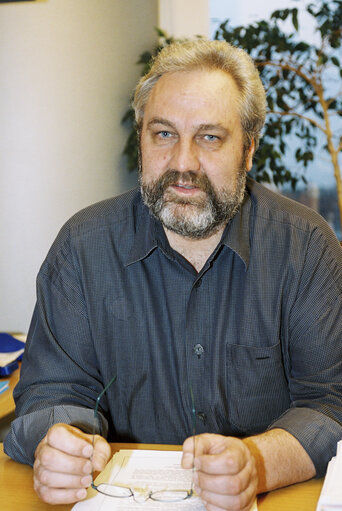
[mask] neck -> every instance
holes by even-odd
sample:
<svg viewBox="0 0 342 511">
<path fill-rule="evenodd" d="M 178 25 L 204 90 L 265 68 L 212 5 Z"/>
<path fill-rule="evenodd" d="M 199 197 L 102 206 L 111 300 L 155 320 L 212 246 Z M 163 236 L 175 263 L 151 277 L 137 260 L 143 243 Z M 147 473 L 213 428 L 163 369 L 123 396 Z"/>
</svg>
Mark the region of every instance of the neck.
<svg viewBox="0 0 342 511">
<path fill-rule="evenodd" d="M 179 253 L 190 262 L 197 272 L 200 272 L 208 258 L 213 252 L 221 239 L 226 223 L 208 237 L 203 239 L 194 239 L 177 234 L 164 227 L 167 238 L 171 247 Z"/>
</svg>

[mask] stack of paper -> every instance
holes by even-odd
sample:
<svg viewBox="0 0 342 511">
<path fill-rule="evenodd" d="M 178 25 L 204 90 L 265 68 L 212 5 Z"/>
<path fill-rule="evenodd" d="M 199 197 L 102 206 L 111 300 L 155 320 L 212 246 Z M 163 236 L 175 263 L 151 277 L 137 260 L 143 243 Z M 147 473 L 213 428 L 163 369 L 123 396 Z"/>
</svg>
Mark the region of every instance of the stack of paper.
<svg viewBox="0 0 342 511">
<path fill-rule="evenodd" d="M 164 489 L 191 489 L 192 470 L 181 468 L 182 451 L 127 450 L 122 450 L 115 454 L 104 470 L 96 480 L 96 484 L 107 482 L 124 485 L 133 488 L 147 488 L 152 491 Z M 199 497 L 195 495 L 188 499 L 176 503 L 156 502 L 150 499 L 142 504 L 135 502 L 132 497 L 123 499 L 101 495 L 90 488 L 86 500 L 78 503 L 73 507 L 73 511 L 112 511 L 116 510 L 125 511 L 142 509 L 146 511 L 172 511 L 207 511 Z M 256 501 L 251 511 L 257 511 Z"/>
<path fill-rule="evenodd" d="M 14 370 L 18 367 L 17 361 L 21 359 L 24 352 L 26 336 L 22 335 L 13 336 L 9 334 L 5 333 L 0 333 L 0 376 L 9 375 Z"/>
<path fill-rule="evenodd" d="M 328 465 L 327 471 L 322 489 L 316 510 L 317 511 L 328 511 L 332 510 L 337 511 L 342 511 L 342 487 L 341 483 L 342 475 L 342 440 L 337 445 L 337 452 L 336 456 L 332 458 Z"/>
</svg>

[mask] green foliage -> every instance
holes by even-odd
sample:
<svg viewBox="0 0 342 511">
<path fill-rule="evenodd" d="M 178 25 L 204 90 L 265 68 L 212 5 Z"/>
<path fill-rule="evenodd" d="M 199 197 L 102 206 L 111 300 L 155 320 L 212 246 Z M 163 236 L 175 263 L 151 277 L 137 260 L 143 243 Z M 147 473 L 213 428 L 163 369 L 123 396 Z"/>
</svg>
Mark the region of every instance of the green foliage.
<svg viewBox="0 0 342 511">
<path fill-rule="evenodd" d="M 321 43 L 318 47 L 298 39 L 299 20 L 297 7 L 273 11 L 269 20 L 262 20 L 246 26 L 231 27 L 228 20 L 221 24 L 216 31 L 215 39 L 224 40 L 247 51 L 255 61 L 267 93 L 268 112 L 262 140 L 255 158 L 252 172 L 256 180 L 279 184 L 290 183 L 294 189 L 299 180 L 306 182 L 305 173 L 307 166 L 314 160 L 318 129 L 327 136 L 327 115 L 342 116 L 342 100 L 337 91 L 332 91 L 331 81 L 331 77 L 342 76 L 341 43 L 342 9 L 341 0 L 319 0 L 306 6 L 306 10 L 315 19 L 316 29 L 320 35 Z M 137 168 L 137 153 L 133 114 L 130 109 L 123 118 L 123 123 L 128 125 L 130 132 L 124 151 L 127 158 L 129 171 Z M 142 75 L 148 71 L 151 58 L 164 46 L 174 40 L 158 28 L 159 44 L 152 52 L 144 52 L 137 63 L 143 65 Z M 282 25 L 288 18 L 292 23 L 294 31 L 290 34 L 283 31 Z M 297 162 L 296 169 L 289 168 L 289 157 L 291 153 Z M 331 141 L 327 141 L 326 150 L 331 152 Z M 338 138 L 339 134 L 333 130 L 332 137 Z M 330 97 L 325 97 L 329 91 Z"/>
<path fill-rule="evenodd" d="M 342 6 L 341 1 L 333 0 L 328 2 L 322 1 L 310 4 L 305 9 L 315 19 L 316 29 L 320 35 L 321 43 L 319 48 L 298 39 L 299 20 L 297 7 L 274 11 L 269 21 L 264 20 L 245 26 L 231 27 L 228 20 L 220 25 L 215 35 L 215 39 L 222 39 L 234 45 L 246 49 L 255 62 L 267 92 L 268 115 L 260 148 L 256 155 L 253 170 L 255 179 L 262 181 L 273 182 L 277 184 L 291 183 L 294 188 L 299 180 L 305 181 L 305 170 L 314 159 L 314 150 L 317 145 L 318 129 L 327 137 L 327 114 L 329 110 L 334 114 L 341 115 L 342 104 L 340 96 L 329 98 L 324 96 L 331 90 L 332 66 L 341 75 L 342 67 L 340 50 L 341 44 L 341 20 Z M 281 24 L 288 19 L 292 20 L 294 31 L 288 35 L 282 30 Z M 287 161 L 290 154 L 294 156 L 297 163 L 296 170 L 289 168 Z M 326 150 L 330 151 L 332 145 L 326 144 Z M 333 92 L 338 94 L 338 88 Z"/>
</svg>

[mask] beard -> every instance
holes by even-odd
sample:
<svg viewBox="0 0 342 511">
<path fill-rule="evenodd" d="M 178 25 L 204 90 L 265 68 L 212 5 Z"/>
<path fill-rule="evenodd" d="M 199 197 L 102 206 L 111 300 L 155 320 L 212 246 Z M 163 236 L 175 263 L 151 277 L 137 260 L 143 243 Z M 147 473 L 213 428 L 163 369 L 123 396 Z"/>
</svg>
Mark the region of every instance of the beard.
<svg viewBox="0 0 342 511">
<path fill-rule="evenodd" d="M 192 171 L 182 172 L 172 169 L 168 170 L 161 176 L 152 182 L 146 184 L 143 180 L 143 173 L 140 166 L 140 181 L 142 197 L 144 202 L 154 217 L 158 219 L 164 227 L 180 235 L 194 239 L 204 239 L 215 233 L 219 228 L 227 223 L 235 215 L 243 201 L 245 192 L 246 178 L 245 166 L 241 164 L 236 175 L 235 183 L 228 188 L 215 189 L 206 174 Z M 201 190 L 199 197 L 180 197 L 170 187 L 178 183 L 195 186 Z"/>
</svg>

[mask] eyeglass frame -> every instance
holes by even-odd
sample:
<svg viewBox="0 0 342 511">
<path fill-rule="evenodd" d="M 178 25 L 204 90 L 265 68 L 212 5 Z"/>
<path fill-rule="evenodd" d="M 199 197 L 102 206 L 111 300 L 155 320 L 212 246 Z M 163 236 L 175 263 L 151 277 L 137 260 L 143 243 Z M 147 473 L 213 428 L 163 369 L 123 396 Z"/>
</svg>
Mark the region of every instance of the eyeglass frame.
<svg viewBox="0 0 342 511">
<path fill-rule="evenodd" d="M 179 489 L 173 490 L 158 490 L 145 492 L 139 492 L 139 495 L 143 495 L 145 499 L 140 502 L 145 502 L 149 499 L 159 502 L 180 502 L 186 500 L 194 495 L 193 483 L 195 468 L 194 462 L 195 454 L 196 421 L 196 412 L 194 402 L 194 398 L 191 384 L 189 384 L 192 407 L 192 434 L 194 445 L 193 454 L 194 452 L 193 460 L 191 485 L 190 490 L 183 490 Z M 135 498 L 135 494 L 132 488 L 120 485 L 109 483 L 101 483 L 96 486 L 94 479 L 94 470 L 91 474 L 92 479 L 91 484 L 91 488 L 103 495 L 115 498 L 128 498 L 132 497 L 138 502 Z M 93 452 L 94 451 L 95 445 L 96 426 L 100 423 L 98 411 L 99 404 L 102 397 L 116 379 L 116 374 L 103 389 L 98 396 L 95 403 L 92 439 Z M 99 488 L 101 484 L 107 485 L 124 489 L 130 492 L 126 495 L 112 495 L 104 492 Z M 160 499 L 153 497 L 156 493 L 172 493 L 183 492 L 187 495 L 183 498 L 169 500 L 165 499 Z"/>
</svg>

